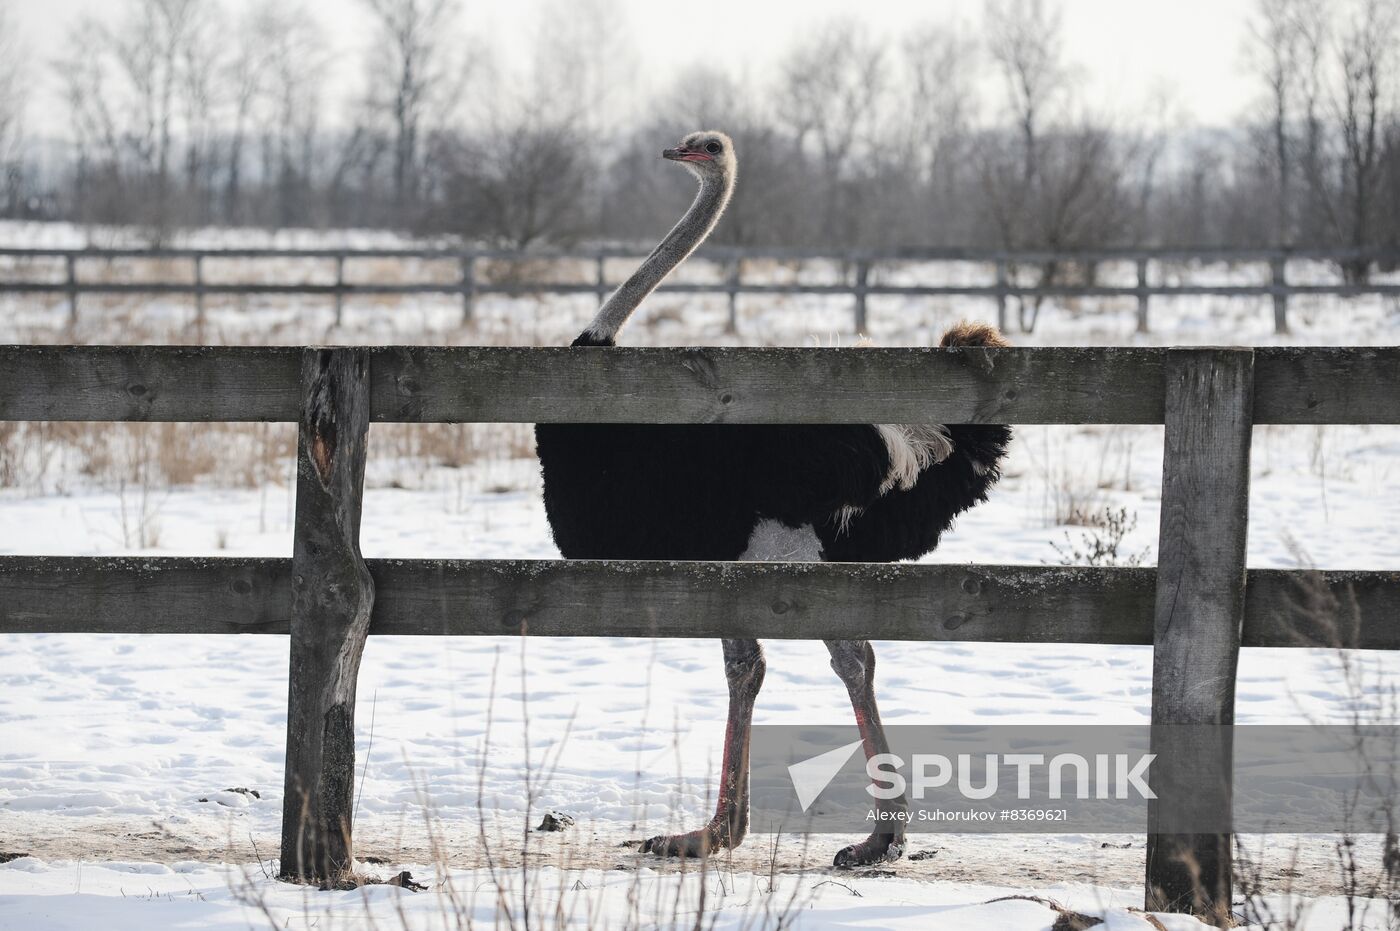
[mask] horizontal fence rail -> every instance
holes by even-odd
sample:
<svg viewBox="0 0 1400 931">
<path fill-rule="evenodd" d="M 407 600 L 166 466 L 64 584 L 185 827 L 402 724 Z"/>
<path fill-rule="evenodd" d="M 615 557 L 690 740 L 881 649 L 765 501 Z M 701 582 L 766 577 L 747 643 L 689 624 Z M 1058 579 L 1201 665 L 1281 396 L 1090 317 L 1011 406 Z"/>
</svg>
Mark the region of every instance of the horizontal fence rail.
<svg viewBox="0 0 1400 931">
<path fill-rule="evenodd" d="M 696 254 L 727 270 L 716 282 L 666 282 L 662 292 L 727 294 L 730 300 L 729 330 L 737 330 L 737 299 L 740 294 L 852 296 L 854 331 L 866 331 L 870 296 L 987 298 L 998 302 L 998 324 L 1007 329 L 1007 301 L 1064 297 L 1137 299 L 1138 331 L 1149 330 L 1148 304 L 1150 297 L 1267 297 L 1273 300 L 1276 331 L 1288 332 L 1287 307 L 1289 297 L 1311 295 L 1400 297 L 1400 281 L 1370 281 L 1369 269 L 1393 270 L 1400 265 L 1400 252 L 1389 250 L 1332 249 L 1104 249 L 1057 252 L 960 249 L 906 249 L 838 252 L 797 248 L 709 247 Z M 609 275 L 608 260 L 642 259 L 648 251 L 619 246 L 583 250 L 423 249 L 0 249 L 0 260 L 8 259 L 9 276 L 0 263 L 0 292 L 67 295 L 75 319 L 80 295 L 193 294 L 202 313 L 204 296 L 303 295 L 334 298 L 339 323 L 345 298 L 357 296 L 460 295 L 465 317 L 470 319 L 474 297 L 482 295 L 592 294 L 601 298 L 619 282 Z M 295 260 L 332 263 L 333 281 L 210 281 L 205 263 Z M 964 263 L 992 266 L 990 280 L 979 284 L 913 284 L 880 280 L 889 267 L 913 263 Z M 347 261 L 416 261 L 450 263 L 457 271 L 450 280 L 366 281 L 346 280 Z M 1267 280 L 1242 284 L 1154 280 L 1148 265 L 1166 266 L 1222 264 L 1267 266 Z M 745 271 L 762 263 L 826 262 L 842 269 L 840 282 L 759 282 L 746 279 Z M 104 280 L 91 272 L 135 261 L 189 263 L 188 273 L 179 280 L 147 281 Z M 1287 279 L 1289 261 L 1325 262 L 1349 271 L 1343 281 L 1298 284 Z M 583 262 L 594 267 L 592 281 L 548 280 L 539 273 L 540 262 Z M 14 276 L 15 266 L 47 260 L 63 263 L 61 280 L 36 280 Z M 1132 283 L 1101 284 L 1096 269 L 1111 262 L 1135 265 Z"/>
<path fill-rule="evenodd" d="M 984 349 L 650 348 L 381 347 L 364 350 L 370 359 L 371 420 L 379 422 L 562 422 L 863 423 L 1161 424 L 1164 417 L 1163 367 L 1172 354 L 1195 350 L 1061 347 Z M 11 346 L 0 346 L 0 420 L 101 421 L 294 421 L 299 417 L 301 348 L 292 347 Z M 1254 424 L 1400 423 L 1400 348 L 1255 348 Z"/>
<path fill-rule="evenodd" d="M 370 635 L 671 637 L 692 638 L 842 639 L 1152 645 L 1155 569 L 1007 565 L 773 564 L 661 561 L 368 559 L 375 590 Z M 286 558 L 172 557 L 167 558 L 0 556 L 0 630 L 18 633 L 190 634 L 286 634 L 290 631 L 292 561 Z M 1247 576 L 1242 644 L 1248 647 L 1400 650 L 1400 571 L 1302 571 L 1251 569 Z M 1320 597 L 1349 605 L 1360 620 L 1355 628 L 1318 627 L 1313 614 Z"/>
<path fill-rule="evenodd" d="M 1058 250 L 1014 250 L 966 247 L 908 247 L 884 249 L 835 251 L 826 248 L 709 245 L 695 252 L 696 257 L 717 261 L 748 260 L 798 261 L 802 260 L 865 261 L 943 261 L 1042 264 L 1058 260 L 1077 263 L 1132 262 L 1140 258 L 1173 263 L 1208 262 L 1229 263 L 1305 260 L 1327 262 L 1363 262 L 1390 267 L 1400 263 L 1400 250 L 1385 248 L 1256 248 L 1227 246 L 1209 247 L 1116 247 Z M 291 248 L 221 247 L 198 248 L 0 247 L 0 257 L 104 260 L 123 259 L 193 260 L 198 259 L 367 259 L 476 260 L 594 260 L 598 258 L 642 258 L 650 251 L 636 246 L 614 245 L 571 249 L 458 248 L 446 247 L 392 248 Z"/>
<path fill-rule="evenodd" d="M 1059 348 L 866 349 L 387 347 L 376 348 L 0 346 L 0 421 L 293 421 L 299 423 L 294 554 L 289 558 L 0 557 L 0 633 L 290 634 L 291 650 L 281 876 L 331 880 L 350 869 L 356 672 L 367 635 L 483 635 L 812 638 L 1146 645 L 1154 647 L 1152 724 L 1233 723 L 1235 669 L 1241 646 L 1400 649 L 1400 572 L 1259 570 L 1245 568 L 1250 438 L 1257 424 L 1400 423 L 1400 348 L 1123 349 Z M 368 430 L 371 422 L 869 423 L 1164 424 L 1163 494 L 1157 568 L 519 560 L 363 560 L 358 543 Z M 1159 814 L 1186 806 L 1185 788 L 1230 774 L 1229 738 L 1195 758 L 1166 754 L 1188 776 L 1149 805 L 1145 903 L 1153 910 L 1194 911 L 1224 927 L 1230 923 L 1232 849 L 1230 835 L 1178 835 L 1155 831 Z M 1216 801 L 1228 817 L 1229 792 Z"/>
</svg>

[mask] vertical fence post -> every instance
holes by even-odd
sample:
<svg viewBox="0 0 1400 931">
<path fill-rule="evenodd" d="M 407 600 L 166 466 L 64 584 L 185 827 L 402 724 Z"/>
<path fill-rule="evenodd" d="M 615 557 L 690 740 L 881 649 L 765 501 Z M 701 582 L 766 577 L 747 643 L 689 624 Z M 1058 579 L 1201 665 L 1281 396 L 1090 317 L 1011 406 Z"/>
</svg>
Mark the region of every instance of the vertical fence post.
<svg viewBox="0 0 1400 931">
<path fill-rule="evenodd" d="M 193 258 L 193 272 L 195 293 L 196 321 L 197 332 L 199 336 L 198 342 L 204 342 L 203 335 L 203 330 L 205 322 L 205 305 L 204 282 L 202 266 L 203 254 L 196 254 Z"/>
<path fill-rule="evenodd" d="M 737 334 L 738 327 L 737 299 L 741 281 L 743 259 L 736 254 L 728 263 L 726 278 L 728 302 L 728 317 L 726 327 L 726 334 Z"/>
<path fill-rule="evenodd" d="M 1289 334 L 1289 328 L 1287 320 L 1288 288 L 1286 277 L 1286 255 L 1276 255 L 1270 259 L 1272 300 L 1274 315 L 1275 333 L 1280 334 Z"/>
<path fill-rule="evenodd" d="M 462 303 L 462 317 L 461 322 L 463 326 L 469 325 L 472 319 L 475 290 L 474 267 L 474 255 L 470 253 L 464 253 L 459 257 L 460 271 L 460 284 Z"/>
<path fill-rule="evenodd" d="M 69 321 L 70 329 L 75 329 L 78 321 L 78 286 L 76 272 L 76 256 L 70 252 L 66 257 L 66 277 L 68 289 L 69 309 Z"/>
<path fill-rule="evenodd" d="M 1149 302 L 1148 281 L 1148 261 L 1146 257 L 1139 257 L 1136 262 L 1137 284 L 1137 333 L 1149 333 Z"/>
<path fill-rule="evenodd" d="M 596 258 L 595 281 L 595 287 L 598 301 L 600 306 L 606 300 L 607 296 L 606 261 L 607 256 L 605 252 L 600 251 Z"/>
<path fill-rule="evenodd" d="M 303 405 L 299 432 L 292 586 L 288 719 L 280 871 L 281 878 L 330 884 L 342 879 L 354 863 L 351 830 L 354 775 L 354 718 L 357 676 L 373 603 L 373 583 L 360 553 L 359 536 L 369 414 L 369 354 L 363 349 L 306 350 L 302 363 Z"/>
<path fill-rule="evenodd" d="M 1149 801 L 1145 908 L 1154 911 L 1191 912 L 1223 928 L 1230 919 L 1232 858 L 1230 820 L 1235 683 L 1245 595 L 1245 560 L 1253 396 L 1253 352 L 1248 350 L 1207 349 L 1172 351 L 1166 365 L 1165 449 L 1155 616 L 1152 709 L 1152 787 L 1158 798 Z"/>
<path fill-rule="evenodd" d="M 854 329 L 857 336 L 867 332 L 867 291 L 870 266 L 869 260 L 865 258 L 858 258 L 855 267 L 855 280 L 854 293 L 855 297 L 854 316 Z"/>
<path fill-rule="evenodd" d="M 335 325 L 338 329 L 342 324 L 343 316 L 344 292 L 345 288 L 344 281 L 344 273 L 345 255 L 337 254 L 335 258 Z"/>
<path fill-rule="evenodd" d="M 1008 285 L 1008 272 L 1007 263 L 1004 258 L 997 258 L 995 265 L 995 279 L 998 329 L 1004 333 L 1008 327 L 1007 313 Z"/>
</svg>

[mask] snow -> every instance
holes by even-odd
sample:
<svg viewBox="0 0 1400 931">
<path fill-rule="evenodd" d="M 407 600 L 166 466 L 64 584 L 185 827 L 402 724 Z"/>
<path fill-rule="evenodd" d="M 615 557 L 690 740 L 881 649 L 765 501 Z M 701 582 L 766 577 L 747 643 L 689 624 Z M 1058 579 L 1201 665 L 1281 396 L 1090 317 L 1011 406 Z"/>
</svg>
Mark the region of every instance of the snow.
<svg viewBox="0 0 1400 931">
<path fill-rule="evenodd" d="M 1048 928 L 1056 916 L 1046 904 L 1003 896 L 1032 894 L 1105 919 L 1107 929 L 1149 927 L 1141 916 L 1142 836 L 914 836 L 910 852 L 934 854 L 880 871 L 833 873 L 826 867 L 844 837 L 755 837 L 700 877 L 618 845 L 698 821 L 711 807 L 726 701 L 717 643 L 682 639 L 372 637 L 359 679 L 356 849 L 368 872 L 389 876 L 404 868 L 432 888 L 416 895 L 388 885 L 351 892 L 314 892 L 266 880 L 260 863 L 275 855 L 280 818 L 287 662 L 283 637 L 0 635 L 0 853 L 33 853 L 0 865 L 0 928 L 151 927 L 245 928 L 249 926 L 450 927 L 456 903 L 475 923 L 496 924 L 493 884 L 509 881 L 518 918 L 524 879 L 539 897 L 534 909 L 562 927 L 694 925 L 700 889 L 717 928 L 766 926 L 786 907 L 802 928 Z M 0 553 L 286 555 L 291 552 L 291 462 L 284 459 L 253 488 L 210 478 L 136 499 L 57 456 L 42 486 L 0 489 Z M 1151 649 L 1084 645 L 880 643 L 876 687 L 888 723 L 1139 723 L 1148 719 Z M 1400 546 L 1400 428 L 1263 426 L 1254 432 L 1248 565 L 1393 569 Z M 988 503 L 964 516 L 932 561 L 1049 564 L 1090 531 L 1061 522 L 1070 509 L 1123 508 L 1137 520 L 1119 549 L 1154 563 L 1163 437 L 1161 427 L 1020 427 L 1004 480 Z M 554 558 L 532 459 L 492 457 L 452 469 L 389 455 L 371 461 L 363 522 L 364 555 L 412 558 Z M 210 303 L 207 337 L 232 342 L 561 342 L 592 313 L 590 299 L 480 300 L 473 328 L 462 330 L 455 300 L 348 304 L 338 331 L 326 302 L 271 299 L 255 306 Z M 1372 691 L 1354 696 L 1327 651 L 1245 649 L 1241 658 L 1237 713 L 1242 724 L 1345 720 L 1355 702 L 1374 704 L 1400 671 L 1400 656 L 1357 653 Z M 1035 335 L 1012 334 L 1018 344 L 1277 342 L 1265 302 L 1198 299 L 1153 303 L 1154 334 L 1134 337 L 1131 302 L 1092 315 L 1072 305 L 1047 307 Z M 851 710 L 819 643 L 769 642 L 767 675 L 755 717 L 759 723 L 847 723 Z M 1271 889 L 1305 894 L 1309 930 L 1345 926 L 1332 838 L 1258 838 Z M 739 342 L 802 343 L 849 329 L 849 303 L 809 297 L 742 300 Z M 1296 301 L 1294 342 L 1393 344 L 1400 318 L 1391 302 Z M 877 343 L 927 345 L 959 315 L 988 316 L 992 308 L 955 300 L 871 300 L 870 321 Z M 189 338 L 190 307 L 171 300 L 85 307 L 82 339 Z M 625 337 L 631 343 L 710 343 L 725 319 L 724 299 L 658 297 Z M 67 309 L 15 302 L 0 323 L 0 340 L 59 341 Z M 526 854 L 521 830 L 550 808 L 574 814 L 579 824 L 560 835 L 533 835 Z M 133 509 L 159 527 L 155 547 L 128 546 Z M 59 231 L 43 230 L 29 244 L 71 244 Z M 1166 928 L 1201 927 L 1189 918 L 1162 916 Z M 948 273 L 976 281 L 982 270 L 968 264 Z M 1301 876 L 1283 878 L 1296 848 Z"/>
<path fill-rule="evenodd" d="M 315 892 L 270 881 L 255 867 L 177 863 L 169 867 L 118 863 L 57 865 L 26 858 L 0 867 L 0 882 L 13 877 L 24 882 L 24 894 L 0 896 L 0 918 L 28 931 L 81 927 L 98 912 L 107 931 L 144 931 L 151 928 L 245 929 L 251 926 L 424 929 L 498 925 L 487 870 L 423 873 L 435 891 L 415 894 L 387 884 L 340 892 Z M 689 928 L 701 911 L 716 930 L 782 926 L 806 929 L 888 928 L 915 931 L 933 927 L 950 931 L 1048 927 L 1057 915 L 1046 903 L 1019 898 L 1013 889 L 991 885 L 845 877 L 826 883 L 783 875 L 773 878 L 714 872 L 664 875 L 650 869 L 566 871 L 543 868 L 532 877 L 535 920 L 557 928 Z M 1041 898 L 1104 919 L 1107 931 L 1152 928 L 1140 913 L 1133 914 L 1128 895 L 1087 886 L 1062 885 L 1049 888 Z M 1205 927 L 1193 919 L 1163 914 L 1158 921 L 1172 930 Z M 1312 905 L 1317 913 L 1337 913 L 1338 903 L 1321 899 Z"/>
</svg>

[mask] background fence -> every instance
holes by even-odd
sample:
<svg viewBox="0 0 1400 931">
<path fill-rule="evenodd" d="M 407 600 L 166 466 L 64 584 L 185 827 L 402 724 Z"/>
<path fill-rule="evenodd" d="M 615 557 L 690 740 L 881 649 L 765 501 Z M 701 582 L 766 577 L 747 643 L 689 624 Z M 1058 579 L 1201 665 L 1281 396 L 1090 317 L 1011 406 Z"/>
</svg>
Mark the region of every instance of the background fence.
<svg viewBox="0 0 1400 931">
<path fill-rule="evenodd" d="M 1150 330 L 1149 303 L 1152 297 L 1214 296 L 1271 298 L 1276 332 L 1288 333 L 1288 299 L 1304 295 L 1383 295 L 1400 298 L 1400 280 L 1372 282 L 1373 271 L 1394 270 L 1400 263 L 1400 253 L 1357 250 L 1144 249 L 1046 253 L 943 249 L 835 253 L 821 250 L 708 248 L 698 255 L 722 265 L 722 280 L 696 283 L 667 282 L 659 291 L 726 294 L 729 301 L 729 331 L 738 331 L 738 296 L 772 294 L 850 295 L 853 300 L 853 331 L 865 332 L 869 296 L 966 296 L 996 301 L 1001 329 L 1010 327 L 1009 301 L 1016 298 L 1023 330 L 1033 325 L 1024 305 L 1051 297 L 1135 298 L 1139 332 Z M 0 249 L 0 292 L 65 295 L 75 316 L 82 295 L 191 294 L 201 312 L 208 295 L 322 295 L 335 300 L 338 323 L 344 299 L 349 296 L 436 294 L 461 295 L 464 319 L 469 319 L 477 295 L 596 294 L 600 302 L 621 279 L 609 275 L 609 259 L 641 259 L 647 252 L 628 247 L 569 251 L 453 250 L 441 249 L 208 249 Z M 253 263 L 280 260 L 322 261 L 326 266 L 322 282 L 223 282 L 207 280 L 205 262 L 235 260 Z M 347 281 L 346 262 L 375 260 L 448 262 L 456 269 L 450 280 Z M 917 263 L 971 263 L 989 267 L 992 279 L 986 284 L 911 284 L 886 281 L 889 270 Z M 757 282 L 745 273 L 758 262 L 823 262 L 841 269 L 839 282 Z M 1171 282 L 1178 267 L 1221 264 L 1258 267 L 1257 284 Z M 97 274 L 139 260 L 185 265 L 186 274 L 155 281 L 102 280 Z M 1289 261 L 1326 263 L 1337 268 L 1337 280 L 1327 283 L 1290 282 Z M 530 267 L 549 261 L 588 263 L 594 272 L 588 281 L 551 279 Z M 1102 265 L 1126 263 L 1135 269 L 1131 284 L 1100 284 Z M 47 280 L 19 276 L 21 268 L 52 264 Z"/>
<path fill-rule="evenodd" d="M 1400 648 L 1400 572 L 1245 570 L 1250 440 L 1253 424 L 1400 423 L 1400 349 L 663 349 L 88 347 L 0 346 L 0 420 L 165 421 L 299 421 L 295 543 L 291 559 L 0 557 L 0 632 L 241 633 L 290 634 L 291 656 L 281 871 L 288 878 L 337 877 L 351 866 L 355 686 L 365 637 L 374 634 L 717 637 L 1153 644 L 1153 725 L 1232 723 L 1239 647 Z M 368 425 L 378 422 L 594 422 L 600 396 L 610 398 L 607 420 L 622 422 L 845 423 L 858 422 L 1165 423 L 1166 437 L 1157 569 L 1007 566 L 857 565 L 602 561 L 362 560 L 358 543 Z M 1198 793 L 1161 792 L 1148 811 L 1147 907 L 1195 911 L 1223 925 L 1229 920 L 1232 855 L 1230 835 L 1175 835 L 1152 831 L 1161 811 L 1202 807 Z M 1170 785 L 1229 785 L 1229 743 L 1162 757 Z M 1358 609 L 1356 628 L 1299 628 L 1295 601 L 1318 584 Z"/>
</svg>

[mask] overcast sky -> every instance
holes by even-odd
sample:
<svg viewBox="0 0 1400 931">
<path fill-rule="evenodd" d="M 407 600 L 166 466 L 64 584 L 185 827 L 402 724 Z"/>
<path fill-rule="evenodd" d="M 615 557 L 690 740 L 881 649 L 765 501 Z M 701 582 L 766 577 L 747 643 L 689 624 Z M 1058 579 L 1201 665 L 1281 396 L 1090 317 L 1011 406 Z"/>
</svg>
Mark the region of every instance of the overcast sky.
<svg viewBox="0 0 1400 931">
<path fill-rule="evenodd" d="M 1143 113 L 1161 86 L 1173 87 L 1173 102 L 1184 116 L 1209 125 L 1229 125 L 1259 94 L 1241 62 L 1252 0 L 1068 0 L 1064 4 L 1067 58 L 1080 68 L 1082 97 L 1093 106 L 1126 120 Z M 973 0 L 615 0 L 623 8 L 638 49 L 642 82 L 654 74 L 660 87 L 677 63 L 706 57 L 744 66 L 749 73 L 761 73 L 794 34 L 828 15 L 859 14 L 877 35 L 898 36 L 903 28 L 924 20 L 963 24 L 971 36 L 977 32 L 982 4 Z M 122 0 L 0 0 L 15 11 L 33 74 L 43 90 L 29 116 L 30 124 L 46 132 L 60 127 L 61 111 L 48 64 L 61 50 L 68 24 L 83 11 L 102 12 Z M 527 49 L 539 17 L 538 0 L 464 0 L 464 28 L 494 45 L 506 59 Z M 363 73 L 358 61 L 365 39 L 365 18 L 358 0 L 306 0 L 330 33 L 327 38 L 343 59 L 336 81 L 348 93 Z M 225 0 L 227 8 L 236 8 L 242 0 Z"/>
</svg>

